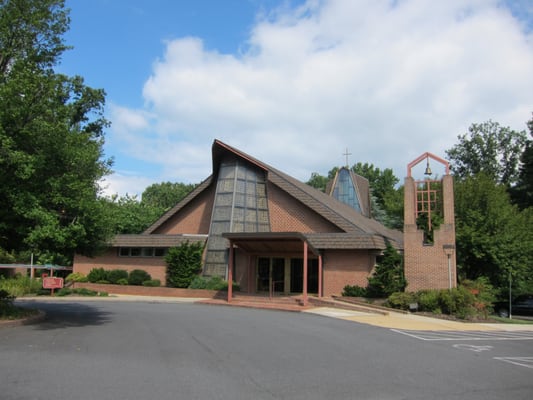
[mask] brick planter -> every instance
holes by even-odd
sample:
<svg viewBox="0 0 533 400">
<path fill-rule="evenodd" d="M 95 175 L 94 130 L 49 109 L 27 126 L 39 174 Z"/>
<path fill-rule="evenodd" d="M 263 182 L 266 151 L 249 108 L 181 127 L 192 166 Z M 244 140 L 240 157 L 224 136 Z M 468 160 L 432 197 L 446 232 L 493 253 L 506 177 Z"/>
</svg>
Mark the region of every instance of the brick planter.
<svg viewBox="0 0 533 400">
<path fill-rule="evenodd" d="M 72 288 L 85 288 L 99 292 L 106 292 L 110 294 L 117 294 L 143 296 L 173 297 L 194 298 L 211 298 L 220 297 L 219 291 L 200 289 L 186 289 L 162 287 L 150 287 L 126 285 L 103 284 L 87 283 L 75 282 L 72 286 Z"/>
</svg>

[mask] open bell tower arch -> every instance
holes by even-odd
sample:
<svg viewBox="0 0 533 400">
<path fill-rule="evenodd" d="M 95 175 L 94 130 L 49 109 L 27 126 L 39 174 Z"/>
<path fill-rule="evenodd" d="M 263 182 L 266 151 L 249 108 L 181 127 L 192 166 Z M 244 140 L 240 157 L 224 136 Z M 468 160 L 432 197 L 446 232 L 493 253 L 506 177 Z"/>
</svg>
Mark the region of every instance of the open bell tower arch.
<svg viewBox="0 0 533 400">
<path fill-rule="evenodd" d="M 445 160 L 426 151 L 408 165 L 405 181 L 404 210 L 404 268 L 408 291 L 416 291 L 426 289 L 443 289 L 456 287 L 457 283 L 455 245 L 454 202 L 453 183 L 453 178 L 450 174 L 449 163 Z M 426 163 L 423 179 L 414 179 L 415 167 L 424 162 Z M 431 164 L 435 169 L 435 164 L 443 167 L 442 179 L 438 179 L 439 175 L 432 172 Z"/>
</svg>

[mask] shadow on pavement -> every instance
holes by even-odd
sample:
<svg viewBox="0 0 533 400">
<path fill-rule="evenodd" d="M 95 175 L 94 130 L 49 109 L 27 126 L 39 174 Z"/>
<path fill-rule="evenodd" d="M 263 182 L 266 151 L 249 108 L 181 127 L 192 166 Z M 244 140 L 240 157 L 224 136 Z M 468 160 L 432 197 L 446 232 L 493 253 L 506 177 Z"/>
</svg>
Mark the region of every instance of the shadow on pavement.
<svg viewBox="0 0 533 400">
<path fill-rule="evenodd" d="M 102 325 L 111 321 L 112 313 L 99 309 L 96 305 L 76 303 L 62 303 L 28 302 L 23 305 L 28 308 L 34 308 L 44 311 L 46 314 L 44 318 L 34 323 L 33 326 L 38 330 L 46 330 L 61 329 L 69 327 L 76 327 L 95 326 Z"/>
</svg>

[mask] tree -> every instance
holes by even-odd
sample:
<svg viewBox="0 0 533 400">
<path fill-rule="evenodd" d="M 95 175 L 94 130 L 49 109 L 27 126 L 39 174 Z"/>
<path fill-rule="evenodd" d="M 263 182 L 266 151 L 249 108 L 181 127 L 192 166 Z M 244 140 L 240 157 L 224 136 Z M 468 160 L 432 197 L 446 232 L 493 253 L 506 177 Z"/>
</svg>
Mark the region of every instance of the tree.
<svg viewBox="0 0 533 400">
<path fill-rule="evenodd" d="M 511 189 L 511 194 L 514 201 L 521 209 L 533 206 L 533 118 L 527 123 L 531 139 L 527 140 L 525 147 L 520 160 L 521 164 L 516 186 Z"/>
<path fill-rule="evenodd" d="M 106 209 L 108 222 L 113 234 L 140 234 L 161 216 L 164 211 L 162 207 L 155 207 L 149 206 L 138 200 L 136 196 L 125 195 L 121 197 L 114 195 L 112 197 L 101 199 Z"/>
<path fill-rule="evenodd" d="M 403 267 L 403 257 L 396 249 L 389 244 L 387 246 L 371 277 L 368 278 L 368 285 L 366 289 L 366 293 L 368 297 L 387 297 L 396 292 L 403 292 L 407 284 L 404 276 Z"/>
<path fill-rule="evenodd" d="M 63 51 L 68 48 L 63 42 L 62 35 L 68 30 L 69 18 L 63 0 L 1 0 L 0 5 L 0 127 L 0 167 L 2 171 L 0 178 L 0 248 L 19 253 L 33 251 L 41 262 L 70 263 L 75 252 L 91 255 L 98 251 L 111 233 L 103 217 L 105 210 L 97 198 L 99 191 L 98 181 L 110 171 L 112 161 L 103 158 L 104 129 L 109 125 L 103 116 L 105 97 L 104 90 L 87 87 L 81 77 L 69 77 L 55 73 L 53 69 Z"/>
<path fill-rule="evenodd" d="M 496 183 L 503 184 L 509 188 L 517 182 L 519 174 L 520 158 L 525 147 L 527 138 L 525 131 L 518 132 L 506 127 L 502 127 L 498 123 L 490 121 L 479 124 L 472 124 L 469 129 L 469 133 L 457 136 L 460 142 L 445 152 L 451 163 L 451 169 L 456 177 L 464 178 L 478 174 L 482 172 Z"/>
<path fill-rule="evenodd" d="M 165 258 L 167 265 L 167 287 L 188 288 L 194 277 L 201 271 L 202 265 L 202 256 L 204 245 L 198 242 L 194 243 L 186 242 L 177 247 L 170 248 Z"/>
<path fill-rule="evenodd" d="M 388 227 L 394 229 L 403 229 L 403 186 L 398 189 L 395 187 L 399 183 L 399 179 L 394 174 L 392 169 L 387 168 L 382 170 L 372 164 L 359 162 L 351 167 L 353 172 L 368 179 L 371 193 L 372 207 L 372 213 L 373 217 Z"/>
<path fill-rule="evenodd" d="M 509 196 L 504 185 L 494 183 L 493 177 L 482 173 L 455 182 L 456 237 L 458 271 L 463 278 L 474 280 L 480 277 L 487 277 L 494 286 L 500 288 L 507 288 L 509 272 L 512 272 L 517 285 L 523 286 L 533 274 L 533 235 L 531 231 L 533 212 L 532 208 L 521 211 L 511 203 Z"/>
<path fill-rule="evenodd" d="M 153 184 L 147 187 L 142 194 L 142 204 L 148 207 L 157 208 L 165 211 L 173 207 L 197 186 L 193 184 L 164 182 Z"/>
<path fill-rule="evenodd" d="M 323 192 L 325 192 L 329 181 L 328 177 L 323 176 L 316 172 L 313 172 L 310 178 L 306 183 L 311 186 Z"/>
<path fill-rule="evenodd" d="M 386 209 L 386 196 L 395 191 L 395 186 L 399 183 L 399 179 L 393 173 L 392 169 L 387 168 L 382 170 L 372 164 L 359 162 L 352 166 L 352 171 L 355 173 L 364 177 L 368 180 L 373 195 L 380 206 Z"/>
</svg>

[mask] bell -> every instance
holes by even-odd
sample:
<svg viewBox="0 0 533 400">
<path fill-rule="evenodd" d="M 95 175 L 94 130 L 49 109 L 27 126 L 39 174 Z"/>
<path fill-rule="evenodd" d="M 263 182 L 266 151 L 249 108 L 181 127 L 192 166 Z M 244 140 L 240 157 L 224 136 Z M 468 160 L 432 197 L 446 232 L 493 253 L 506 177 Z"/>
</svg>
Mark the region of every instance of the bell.
<svg viewBox="0 0 533 400">
<path fill-rule="evenodd" d="M 429 158 L 427 161 L 427 164 L 424 174 L 428 176 L 432 175 L 432 171 L 429 164 Z"/>
</svg>

